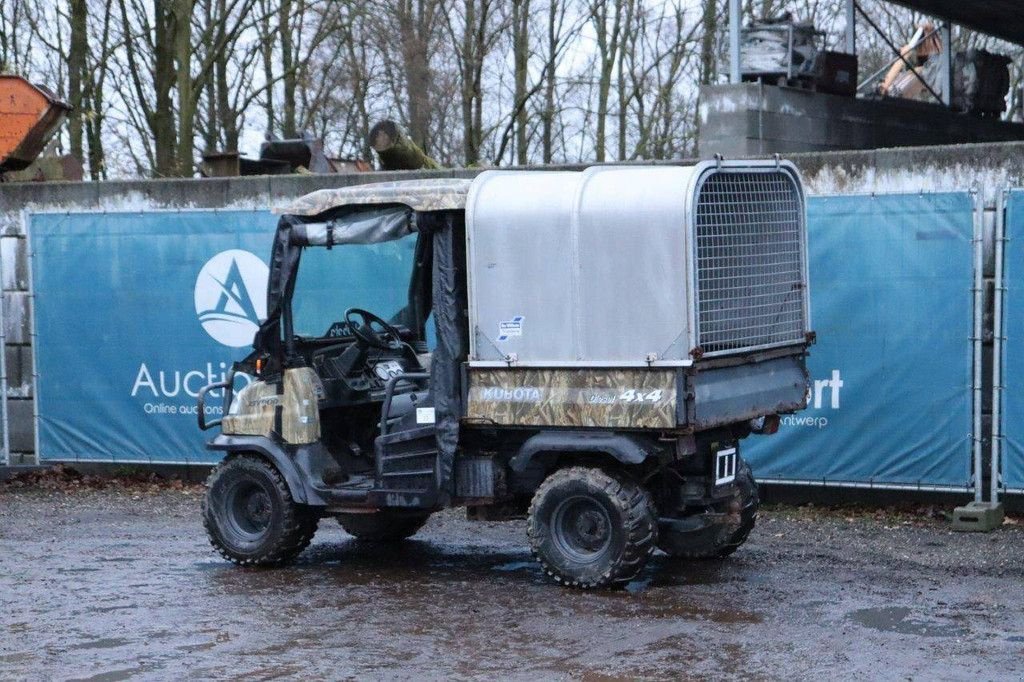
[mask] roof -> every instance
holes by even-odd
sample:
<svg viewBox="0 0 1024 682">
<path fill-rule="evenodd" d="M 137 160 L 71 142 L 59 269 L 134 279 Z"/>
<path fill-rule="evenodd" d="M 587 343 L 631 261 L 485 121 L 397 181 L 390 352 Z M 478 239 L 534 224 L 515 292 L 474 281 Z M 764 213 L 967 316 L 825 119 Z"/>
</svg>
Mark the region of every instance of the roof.
<svg viewBox="0 0 1024 682">
<path fill-rule="evenodd" d="M 1024 46 L 1024 7 L 1019 0 L 977 0 L 966 2 L 962 0 L 891 0 L 896 3 L 931 16 L 941 18 L 962 26 Z"/>
<path fill-rule="evenodd" d="M 436 178 L 364 184 L 316 191 L 296 199 L 290 204 L 275 209 L 275 213 L 302 216 L 314 216 L 329 210 L 347 206 L 366 206 L 390 204 L 400 204 L 408 206 L 416 211 L 458 210 L 464 208 L 471 181 L 466 179 Z"/>
</svg>

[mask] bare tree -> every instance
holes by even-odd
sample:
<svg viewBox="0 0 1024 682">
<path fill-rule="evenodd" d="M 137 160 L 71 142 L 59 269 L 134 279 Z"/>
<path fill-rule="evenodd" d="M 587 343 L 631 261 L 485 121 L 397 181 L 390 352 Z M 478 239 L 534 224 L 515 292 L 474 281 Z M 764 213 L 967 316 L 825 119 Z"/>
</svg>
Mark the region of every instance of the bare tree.
<svg viewBox="0 0 1024 682">
<path fill-rule="evenodd" d="M 595 142 L 595 159 L 599 162 L 606 161 L 606 129 L 613 72 L 617 62 L 626 16 L 631 10 L 633 0 L 589 0 L 589 15 L 596 37 L 597 50 L 596 57 L 599 78 L 597 96 Z"/>
<path fill-rule="evenodd" d="M 542 145 L 541 158 L 543 163 L 552 163 L 555 138 L 555 128 L 559 113 L 556 109 L 558 82 L 558 65 L 569 46 L 573 44 L 586 20 L 585 17 L 573 21 L 569 14 L 569 0 L 548 0 L 545 15 L 545 24 L 543 53 L 544 57 L 543 79 L 544 87 L 543 107 L 540 112 Z"/>
</svg>

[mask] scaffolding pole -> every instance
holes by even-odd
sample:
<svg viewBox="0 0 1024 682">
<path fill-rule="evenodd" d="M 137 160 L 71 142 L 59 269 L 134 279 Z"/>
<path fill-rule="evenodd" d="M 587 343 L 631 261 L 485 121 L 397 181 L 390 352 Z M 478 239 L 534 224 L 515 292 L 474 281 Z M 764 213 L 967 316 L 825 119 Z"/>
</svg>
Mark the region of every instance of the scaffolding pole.
<svg viewBox="0 0 1024 682">
<path fill-rule="evenodd" d="M 856 49 L 856 12 L 854 0 L 845 0 L 845 15 L 846 19 L 845 36 L 845 49 L 848 54 L 857 54 Z"/>
<path fill-rule="evenodd" d="M 1003 453 L 1002 408 L 1003 379 L 1002 375 L 1004 330 L 1003 319 L 1003 306 L 1006 287 L 1004 279 L 1004 246 L 1006 239 L 1006 190 L 997 191 L 997 200 L 995 220 L 994 249 L 995 265 L 994 276 L 993 329 L 992 396 L 992 429 L 990 455 L 990 482 L 989 501 L 994 504 L 998 503 L 1001 479 L 1000 474 Z"/>
<path fill-rule="evenodd" d="M 982 399 L 983 395 L 982 380 L 983 302 L 984 275 L 983 270 L 983 201 L 978 189 L 972 190 L 974 206 L 973 245 L 973 293 L 974 303 L 972 341 L 973 347 L 972 398 L 972 418 L 973 474 L 974 498 L 975 502 L 982 503 L 983 493 L 982 471 L 983 467 L 982 452 Z"/>
<path fill-rule="evenodd" d="M 740 59 L 741 25 L 741 9 L 740 0 L 729 0 L 729 29 L 730 37 L 729 44 L 730 66 L 730 83 L 738 83 L 742 82 Z"/>
</svg>

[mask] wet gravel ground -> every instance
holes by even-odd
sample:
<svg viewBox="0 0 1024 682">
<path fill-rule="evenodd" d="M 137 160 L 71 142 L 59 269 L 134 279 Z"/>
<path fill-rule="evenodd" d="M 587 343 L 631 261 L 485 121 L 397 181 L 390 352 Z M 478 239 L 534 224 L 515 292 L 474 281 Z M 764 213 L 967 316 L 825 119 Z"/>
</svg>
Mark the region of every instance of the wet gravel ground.
<svg viewBox="0 0 1024 682">
<path fill-rule="evenodd" d="M 953 534 L 943 520 L 897 514 L 781 509 L 764 512 L 750 541 L 729 561 L 688 563 L 656 555 L 641 578 L 621 591 L 579 593 L 547 583 L 529 556 L 521 523 L 470 523 L 454 511 L 435 516 L 417 538 L 387 549 L 354 542 L 331 520 L 324 520 L 313 544 L 294 568 L 242 571 L 217 558 L 207 544 L 198 517 L 199 489 L 142 488 L 67 491 L 0 487 L 0 678 L 9 679 L 357 678 L 412 679 L 687 678 L 1020 679 L 1024 673 L 1024 526 L 1009 524 L 993 534 Z"/>
</svg>

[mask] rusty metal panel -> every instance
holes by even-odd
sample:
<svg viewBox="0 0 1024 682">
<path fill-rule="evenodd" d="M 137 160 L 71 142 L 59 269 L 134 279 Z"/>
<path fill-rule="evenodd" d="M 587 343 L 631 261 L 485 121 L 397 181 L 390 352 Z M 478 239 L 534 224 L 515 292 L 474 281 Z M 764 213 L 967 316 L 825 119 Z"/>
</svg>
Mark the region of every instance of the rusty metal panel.
<svg viewBox="0 0 1024 682">
<path fill-rule="evenodd" d="M 690 390 L 694 393 L 695 412 L 692 426 L 697 430 L 701 430 L 729 424 L 768 414 L 789 413 L 806 407 L 809 379 L 802 354 L 760 362 L 698 371 L 690 380 Z"/>
<path fill-rule="evenodd" d="M 32 84 L 20 76 L 0 74 L 0 171 L 14 171 L 24 169 L 32 163 L 61 124 L 70 107 L 44 88 Z"/>
<path fill-rule="evenodd" d="M 676 373 L 673 369 L 626 368 L 621 369 L 535 368 L 506 369 L 470 368 L 468 374 L 468 401 L 466 413 L 467 421 L 513 426 L 551 426 L 623 429 L 658 429 L 675 427 L 677 398 Z"/>
</svg>

